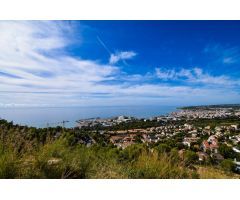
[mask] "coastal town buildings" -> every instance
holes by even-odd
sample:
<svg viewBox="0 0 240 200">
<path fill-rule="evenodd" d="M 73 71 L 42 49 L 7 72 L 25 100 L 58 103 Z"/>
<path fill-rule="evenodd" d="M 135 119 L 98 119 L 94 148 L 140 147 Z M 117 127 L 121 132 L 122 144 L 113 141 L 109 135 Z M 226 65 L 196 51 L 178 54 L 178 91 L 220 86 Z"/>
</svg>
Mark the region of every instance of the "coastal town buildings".
<svg viewBox="0 0 240 200">
<path fill-rule="evenodd" d="M 179 155 L 181 158 L 186 150 L 194 150 L 200 163 L 213 161 L 216 163 L 221 163 L 224 159 L 223 155 L 219 152 L 219 147 L 222 143 L 232 148 L 233 152 L 240 154 L 239 144 L 240 146 L 240 130 L 239 123 L 227 123 L 222 125 L 204 124 L 204 126 L 193 124 L 194 120 L 208 119 L 227 119 L 233 117 L 237 118 L 240 117 L 237 112 L 230 111 L 229 109 L 197 109 L 195 110 L 181 110 L 177 112 L 170 113 L 170 115 L 139 119 L 133 117 L 121 116 L 103 119 L 97 118 L 87 119 L 78 121 L 78 128 L 84 128 L 86 127 L 95 129 L 96 126 L 98 130 L 97 132 L 102 135 L 108 135 L 110 143 L 111 143 L 118 148 L 124 149 L 136 143 L 143 143 L 150 147 L 151 145 L 163 143 L 167 141 L 175 141 L 179 148 Z M 137 123 L 142 124 L 143 123 L 154 122 L 151 124 L 157 124 L 154 126 L 148 126 L 145 128 L 131 128 L 126 124 Z M 240 171 L 239 159 L 234 162 Z M 123 129 L 112 129 L 112 127 L 126 127 Z M 182 119 L 184 123 L 181 122 Z"/>
</svg>

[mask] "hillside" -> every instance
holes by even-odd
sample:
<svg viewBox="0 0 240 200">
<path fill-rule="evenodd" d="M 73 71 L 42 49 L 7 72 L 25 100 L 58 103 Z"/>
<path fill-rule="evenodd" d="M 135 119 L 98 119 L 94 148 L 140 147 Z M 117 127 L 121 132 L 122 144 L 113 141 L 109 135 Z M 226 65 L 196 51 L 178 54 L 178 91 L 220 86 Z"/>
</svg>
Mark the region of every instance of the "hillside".
<svg viewBox="0 0 240 200">
<path fill-rule="evenodd" d="M 60 127 L 40 129 L 30 127 L 14 125 L 4 120 L 0 120 L 0 134 L 1 138 L 0 147 L 0 178 L 161 178 L 181 178 L 239 178 L 239 176 L 228 173 L 218 168 L 209 165 L 204 168 L 196 163 L 194 157 L 188 151 L 184 157 L 180 156 L 176 148 L 168 149 L 160 148 L 161 146 L 151 148 L 145 144 L 135 144 L 123 149 L 119 149 L 112 145 L 107 137 L 102 135 L 77 129 L 64 129 Z"/>
</svg>

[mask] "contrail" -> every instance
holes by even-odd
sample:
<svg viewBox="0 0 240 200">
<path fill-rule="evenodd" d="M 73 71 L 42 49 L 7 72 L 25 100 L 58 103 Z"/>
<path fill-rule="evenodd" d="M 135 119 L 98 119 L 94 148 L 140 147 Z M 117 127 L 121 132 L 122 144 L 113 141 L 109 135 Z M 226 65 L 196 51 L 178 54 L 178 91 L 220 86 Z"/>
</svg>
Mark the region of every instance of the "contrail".
<svg viewBox="0 0 240 200">
<path fill-rule="evenodd" d="M 110 56 L 112 54 L 110 50 L 109 49 L 105 44 L 100 38 L 101 37 L 97 36 L 97 39 L 99 42 L 109 54 Z"/>
<path fill-rule="evenodd" d="M 113 55 L 113 54 L 106 45 L 101 39 L 98 35 L 97 38 L 98 41 L 108 53 L 110 56 Z M 126 65 L 129 66 L 129 65 L 126 61 L 122 59 L 121 61 Z"/>
</svg>

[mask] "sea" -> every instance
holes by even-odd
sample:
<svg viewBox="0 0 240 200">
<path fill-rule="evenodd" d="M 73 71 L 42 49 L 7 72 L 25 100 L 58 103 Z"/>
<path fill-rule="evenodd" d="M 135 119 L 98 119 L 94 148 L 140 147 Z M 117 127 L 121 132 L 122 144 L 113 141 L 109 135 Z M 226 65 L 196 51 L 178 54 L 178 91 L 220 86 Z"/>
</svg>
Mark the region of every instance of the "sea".
<svg viewBox="0 0 240 200">
<path fill-rule="evenodd" d="M 106 118 L 118 116 L 122 115 L 126 116 L 130 116 L 138 118 L 149 118 L 154 116 L 165 115 L 172 112 L 176 111 L 178 109 L 174 106 L 142 106 L 123 106 L 87 107 L 24 107 L 8 107 L 0 108 L 0 118 L 5 119 L 9 121 L 13 121 L 14 124 L 24 125 L 41 128 L 50 127 L 61 126 L 63 121 L 69 121 L 65 122 L 64 126 L 69 128 L 74 127 L 77 125 L 76 121 L 81 119 L 94 118 L 100 117 L 101 118 Z"/>
</svg>

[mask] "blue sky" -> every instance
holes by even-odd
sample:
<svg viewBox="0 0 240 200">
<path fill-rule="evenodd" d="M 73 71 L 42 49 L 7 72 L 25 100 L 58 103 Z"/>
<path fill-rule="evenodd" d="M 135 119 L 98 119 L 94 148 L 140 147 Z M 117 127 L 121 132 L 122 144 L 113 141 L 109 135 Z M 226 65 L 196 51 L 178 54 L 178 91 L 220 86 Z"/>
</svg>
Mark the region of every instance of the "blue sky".
<svg viewBox="0 0 240 200">
<path fill-rule="evenodd" d="M 191 105 L 229 103 L 240 103 L 240 67 L 240 21 L 0 21 L 0 106 L 83 106 L 148 105 Z"/>
</svg>

